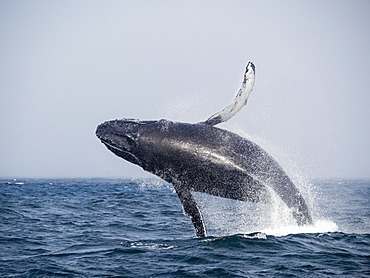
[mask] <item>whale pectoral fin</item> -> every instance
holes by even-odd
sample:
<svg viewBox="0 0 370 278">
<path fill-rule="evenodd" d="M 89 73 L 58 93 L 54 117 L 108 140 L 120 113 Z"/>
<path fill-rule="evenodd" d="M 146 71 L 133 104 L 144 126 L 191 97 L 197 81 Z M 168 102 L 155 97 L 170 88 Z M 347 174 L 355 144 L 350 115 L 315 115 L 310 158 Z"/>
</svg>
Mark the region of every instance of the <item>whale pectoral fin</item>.
<svg viewBox="0 0 370 278">
<path fill-rule="evenodd" d="M 201 212 L 190 191 L 185 189 L 178 189 L 175 187 L 177 193 L 179 197 L 183 207 L 185 214 L 186 214 L 190 217 L 195 229 L 197 237 L 206 237 L 206 231 L 205 226 Z"/>
<path fill-rule="evenodd" d="M 255 67 L 253 62 L 249 61 L 246 67 L 242 84 L 232 103 L 221 111 L 214 114 L 203 123 L 210 125 L 216 125 L 220 123 L 225 122 L 235 115 L 239 111 L 241 110 L 243 106 L 247 103 L 247 100 L 253 88 L 254 83 L 255 79 Z"/>
</svg>

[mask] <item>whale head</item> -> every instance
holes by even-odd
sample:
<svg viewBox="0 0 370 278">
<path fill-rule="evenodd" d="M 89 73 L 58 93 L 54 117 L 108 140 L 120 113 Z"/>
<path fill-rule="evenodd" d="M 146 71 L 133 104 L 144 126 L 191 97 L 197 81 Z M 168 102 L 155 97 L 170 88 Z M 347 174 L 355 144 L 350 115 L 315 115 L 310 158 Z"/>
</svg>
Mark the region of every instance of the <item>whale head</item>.
<svg viewBox="0 0 370 278">
<path fill-rule="evenodd" d="M 139 135 L 145 125 L 151 124 L 157 121 L 141 121 L 133 119 L 123 119 L 121 120 L 114 120 L 105 122 L 99 125 L 96 130 L 96 135 L 107 148 L 115 154 L 120 157 L 132 163 L 142 166 L 140 155 L 138 155 L 139 151 L 138 140 Z"/>
</svg>

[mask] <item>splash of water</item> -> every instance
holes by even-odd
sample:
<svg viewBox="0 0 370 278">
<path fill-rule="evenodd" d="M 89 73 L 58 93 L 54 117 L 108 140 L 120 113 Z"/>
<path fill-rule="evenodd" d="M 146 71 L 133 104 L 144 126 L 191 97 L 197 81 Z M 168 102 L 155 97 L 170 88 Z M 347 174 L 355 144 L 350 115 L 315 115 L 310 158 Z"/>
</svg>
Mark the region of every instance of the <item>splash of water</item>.
<svg viewBox="0 0 370 278">
<path fill-rule="evenodd" d="M 209 235 L 216 236 L 226 236 L 236 234 L 249 234 L 259 232 L 263 234 L 277 236 L 284 236 L 289 234 L 312 233 L 321 233 L 334 232 L 338 231 L 338 227 L 333 221 L 326 219 L 314 218 L 314 225 L 298 226 L 293 216 L 291 211 L 281 199 L 271 190 L 271 202 L 267 203 L 253 203 L 237 201 L 208 195 L 203 193 L 192 192 L 203 214 L 207 229 Z"/>
</svg>

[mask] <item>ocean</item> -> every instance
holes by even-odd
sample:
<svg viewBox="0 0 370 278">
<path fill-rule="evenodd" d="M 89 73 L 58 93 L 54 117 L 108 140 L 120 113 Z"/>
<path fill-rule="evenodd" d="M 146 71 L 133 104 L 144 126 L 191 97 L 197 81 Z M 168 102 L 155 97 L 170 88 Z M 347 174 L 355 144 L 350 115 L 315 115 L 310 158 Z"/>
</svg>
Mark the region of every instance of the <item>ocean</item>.
<svg viewBox="0 0 370 278">
<path fill-rule="evenodd" d="M 314 225 L 305 227 L 297 227 L 282 204 L 277 201 L 273 204 L 257 204 L 240 202 L 194 193 L 203 213 L 209 235 L 204 238 L 197 238 L 189 217 L 183 214 L 180 202 L 172 186 L 158 179 L 4 179 L 0 180 L 0 277 L 334 277 L 370 277 L 370 180 L 329 179 L 308 181 L 302 190 L 312 213 Z"/>
</svg>

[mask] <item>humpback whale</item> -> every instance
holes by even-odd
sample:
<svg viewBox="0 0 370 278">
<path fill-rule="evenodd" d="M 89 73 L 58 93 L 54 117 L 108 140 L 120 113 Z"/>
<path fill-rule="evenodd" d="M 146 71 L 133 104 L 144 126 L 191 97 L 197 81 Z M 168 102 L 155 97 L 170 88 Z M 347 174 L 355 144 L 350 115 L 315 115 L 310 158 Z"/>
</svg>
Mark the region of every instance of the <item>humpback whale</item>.
<svg viewBox="0 0 370 278">
<path fill-rule="evenodd" d="M 198 237 L 203 237 L 207 235 L 206 229 L 201 212 L 191 192 L 199 192 L 230 199 L 252 202 L 269 202 L 270 190 L 275 192 L 290 209 L 298 225 L 307 225 L 313 223 L 305 200 L 297 188 L 275 159 L 255 143 L 232 132 L 214 126 L 220 123 L 225 122 L 238 112 L 246 103 L 249 95 L 253 88 L 255 77 L 255 65 L 250 61 L 246 67 L 242 84 L 232 103 L 221 111 L 212 115 L 206 121 L 194 124 L 175 122 L 167 120 L 153 120 L 145 121 L 130 119 L 111 120 L 97 126 L 96 135 L 106 147 L 116 155 L 134 164 L 172 184 L 182 204 L 184 212 L 190 217 Z"/>
</svg>

